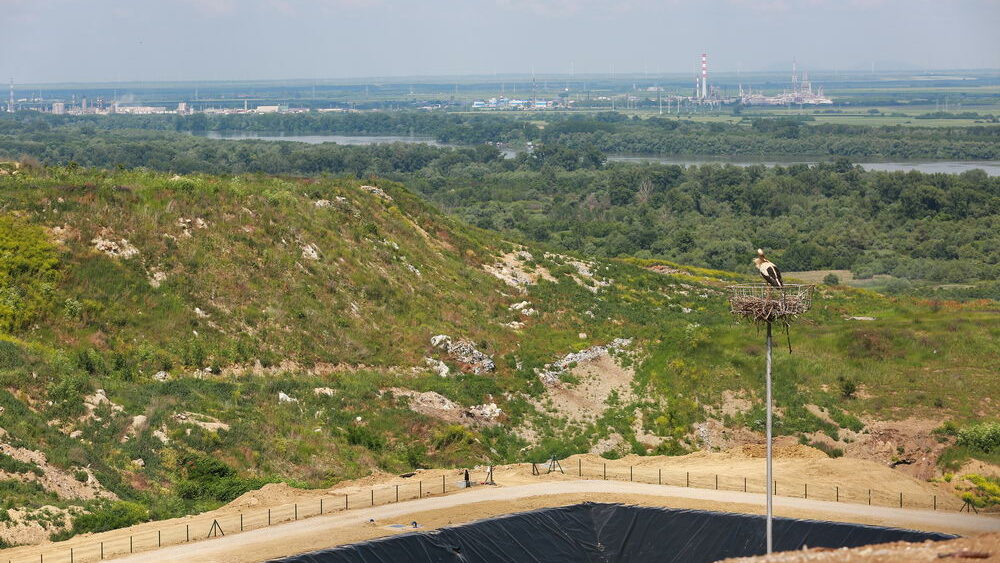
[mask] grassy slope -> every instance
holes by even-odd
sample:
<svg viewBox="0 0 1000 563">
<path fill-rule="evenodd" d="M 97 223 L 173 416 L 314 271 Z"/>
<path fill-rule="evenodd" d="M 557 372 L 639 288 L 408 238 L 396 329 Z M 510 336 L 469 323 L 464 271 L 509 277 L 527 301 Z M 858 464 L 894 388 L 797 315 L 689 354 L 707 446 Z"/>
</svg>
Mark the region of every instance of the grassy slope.
<svg viewBox="0 0 1000 563">
<path fill-rule="evenodd" d="M 602 262 L 595 269 L 614 284 L 595 294 L 571 280 L 572 268 L 534 248 L 534 254 L 560 281 L 539 283 L 524 296 L 482 270 L 511 245 L 436 212 L 400 186 L 380 182 L 393 201 L 370 195 L 355 180 L 196 176 L 180 178 L 146 172 L 50 171 L 0 177 L 0 242 L 22 253 L 31 248 L 49 268 L 11 267 L 11 252 L 3 253 L 4 302 L 20 306 L 19 316 L 0 308 L 8 332 L 0 340 L 0 426 L 10 434 L 4 441 L 47 452 L 53 464 L 72 470 L 87 465 L 118 494 L 152 507 L 155 518 L 213 506 L 228 495 L 180 495 L 191 454 L 208 454 L 236 467 L 242 476 L 320 484 L 362 475 L 377 466 L 387 470 L 572 453 L 631 423 L 638 406 L 648 429 L 669 439 L 663 451 L 685 449 L 691 424 L 705 417 L 702 405 L 718 403 L 725 389 L 743 389 L 758 397 L 763 359 L 762 335 L 731 320 L 722 290 L 739 275 L 687 268 L 690 274 L 660 275 L 644 269 L 648 262 Z M 776 353 L 776 397 L 785 414 L 778 432 L 793 434 L 827 428 L 802 406 L 813 402 L 852 415 L 981 418 L 990 414 L 983 399 L 1000 395 L 1000 320 L 995 302 L 929 303 L 891 299 L 860 290 L 823 287 L 813 312 L 792 330 L 794 354 Z M 594 425 L 582 428 L 546 423 L 517 396 L 543 391 L 532 370 L 573 351 L 620 337 L 634 337 L 641 352 L 636 374 L 642 401 L 614 407 Z M 469 431 L 411 412 L 378 389 L 394 386 L 437 391 L 466 406 L 496 400 L 510 418 L 500 430 Z M 496 373 L 441 378 L 417 367 L 433 354 L 428 338 L 440 333 L 469 338 L 497 361 Z M 126 409 L 122 416 L 99 410 L 102 421 L 78 422 L 84 395 L 100 387 Z M 209 432 L 171 419 L 184 410 L 211 415 L 231 425 L 229 432 Z M 111 258 L 95 250 L 91 240 L 127 238 L 139 254 L 129 258 Z M 525 419 L 534 419 L 543 443 L 531 453 L 509 429 Z M 501 325 L 519 317 L 507 307 L 525 298 L 540 312 L 519 332 Z M 842 400 L 838 377 L 864 384 L 865 398 Z M 147 415 L 149 427 L 124 442 L 131 415 Z M 40 492 L 21 491 L 16 502 L 26 506 L 54 502 Z M 233 368 L 258 364 L 269 371 L 236 373 Z M 755 426 L 755 412 L 728 422 Z M 158 370 L 170 371 L 171 380 L 162 384 L 151 377 Z M 278 404 L 279 391 L 298 398 L 298 404 Z M 151 432 L 163 427 L 171 440 L 164 446 Z M 314 396 L 313 387 L 332 387 L 334 397 Z M 167 274 L 158 288 L 149 283 L 155 270 Z M 315 245 L 318 261 L 303 256 L 304 245 Z M 846 321 L 853 315 L 878 317 L 876 322 Z M 27 284 L 44 290 L 16 297 Z M 66 436 L 73 428 L 84 432 L 80 440 Z M 178 221 L 191 219 L 188 237 Z M 59 419 L 63 433 L 46 422 Z"/>
</svg>

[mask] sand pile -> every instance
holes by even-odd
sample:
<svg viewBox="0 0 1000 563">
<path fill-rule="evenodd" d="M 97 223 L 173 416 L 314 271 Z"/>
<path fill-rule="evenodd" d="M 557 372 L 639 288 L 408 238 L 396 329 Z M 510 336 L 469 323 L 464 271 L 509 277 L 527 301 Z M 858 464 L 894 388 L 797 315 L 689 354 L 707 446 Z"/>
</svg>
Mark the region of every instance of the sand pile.
<svg viewBox="0 0 1000 563">
<path fill-rule="evenodd" d="M 725 559 L 721 563 L 793 563 L 816 562 L 859 563 L 893 563 L 901 561 L 916 562 L 949 559 L 985 561 L 1000 561 L 1000 533 L 993 533 L 972 537 L 936 542 L 929 541 L 920 543 L 897 542 L 846 549 L 819 548 L 778 553 L 766 556 Z"/>
<path fill-rule="evenodd" d="M 805 445 L 798 444 L 790 446 L 775 447 L 773 453 L 774 459 L 827 459 L 829 456 L 821 450 Z M 735 457 L 762 458 L 766 457 L 766 444 L 747 444 L 726 452 Z"/>
</svg>

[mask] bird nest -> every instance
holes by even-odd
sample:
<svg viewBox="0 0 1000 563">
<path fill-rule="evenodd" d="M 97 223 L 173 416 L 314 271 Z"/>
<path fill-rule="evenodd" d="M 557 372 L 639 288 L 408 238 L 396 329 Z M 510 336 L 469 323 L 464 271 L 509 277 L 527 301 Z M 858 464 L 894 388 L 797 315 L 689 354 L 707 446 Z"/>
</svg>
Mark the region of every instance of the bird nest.
<svg viewBox="0 0 1000 563">
<path fill-rule="evenodd" d="M 814 285 L 787 284 L 782 287 L 774 287 L 767 284 L 742 284 L 729 286 L 731 311 L 735 315 L 742 317 L 756 323 L 768 323 L 781 320 L 787 323 L 807 311 L 811 305 Z"/>
</svg>

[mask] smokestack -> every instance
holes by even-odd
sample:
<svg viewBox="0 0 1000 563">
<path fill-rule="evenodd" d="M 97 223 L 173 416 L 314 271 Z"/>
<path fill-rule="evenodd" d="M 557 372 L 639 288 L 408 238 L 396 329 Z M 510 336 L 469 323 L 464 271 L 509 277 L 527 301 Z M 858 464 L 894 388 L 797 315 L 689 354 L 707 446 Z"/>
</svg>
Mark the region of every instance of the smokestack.
<svg viewBox="0 0 1000 563">
<path fill-rule="evenodd" d="M 701 91 L 700 98 L 703 99 L 707 98 L 707 79 L 708 73 L 707 68 L 707 54 L 703 52 L 702 56 L 701 67 Z"/>
</svg>

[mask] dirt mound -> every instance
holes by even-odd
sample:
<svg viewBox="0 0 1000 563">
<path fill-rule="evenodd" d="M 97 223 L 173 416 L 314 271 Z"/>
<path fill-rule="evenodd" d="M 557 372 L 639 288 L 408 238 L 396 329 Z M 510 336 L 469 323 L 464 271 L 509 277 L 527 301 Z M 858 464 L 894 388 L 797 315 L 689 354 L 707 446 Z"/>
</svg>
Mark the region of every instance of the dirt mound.
<svg viewBox="0 0 1000 563">
<path fill-rule="evenodd" d="M 899 542 L 842 549 L 816 548 L 799 551 L 783 552 L 765 556 L 726 559 L 719 563 L 796 563 L 803 562 L 874 563 L 893 563 L 901 561 L 915 562 L 924 561 L 936 561 L 942 559 L 973 559 L 979 561 L 1000 561 L 1000 532 L 946 541 L 917 543 Z"/>
<path fill-rule="evenodd" d="M 797 445 L 777 447 L 773 448 L 773 457 L 776 459 L 826 459 L 830 456 L 820 450 L 806 445 L 796 444 Z M 766 444 L 747 444 L 729 451 L 728 454 L 750 458 L 762 458 L 766 457 Z"/>
<path fill-rule="evenodd" d="M 249 491 L 238 497 L 226 505 L 225 508 L 239 508 L 273 506 L 288 503 L 292 499 L 306 492 L 306 491 L 292 487 L 285 483 L 270 483 L 257 490 Z"/>
</svg>

